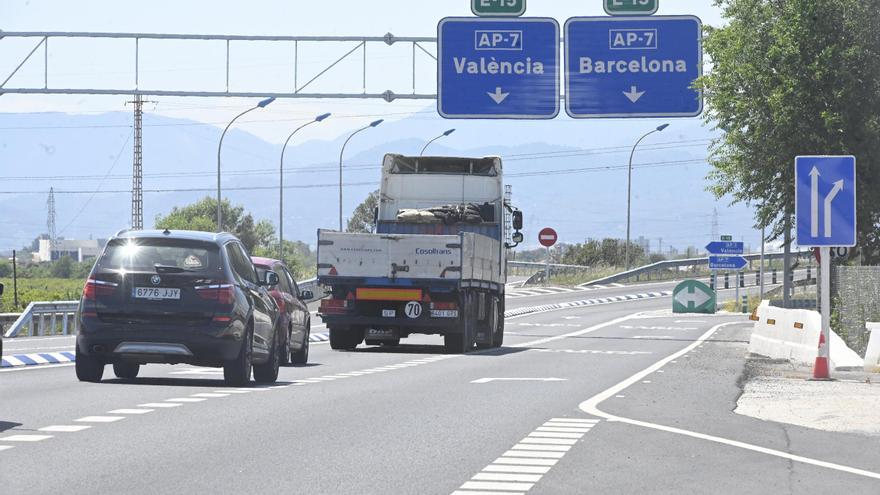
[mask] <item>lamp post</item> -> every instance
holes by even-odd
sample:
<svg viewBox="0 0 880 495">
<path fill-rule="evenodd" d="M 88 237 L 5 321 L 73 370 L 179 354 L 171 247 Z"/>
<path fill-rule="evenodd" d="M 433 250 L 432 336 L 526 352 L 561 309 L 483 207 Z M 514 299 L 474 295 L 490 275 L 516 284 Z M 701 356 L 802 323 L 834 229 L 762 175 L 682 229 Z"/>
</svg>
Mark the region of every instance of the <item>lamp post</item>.
<svg viewBox="0 0 880 495">
<path fill-rule="evenodd" d="M 280 161 L 279 174 L 279 260 L 283 260 L 283 255 L 284 251 L 283 244 L 283 186 L 284 182 L 283 178 L 284 168 L 284 154 L 287 146 L 293 136 L 302 129 L 310 125 L 324 120 L 331 116 L 330 112 L 318 116 L 313 120 L 302 125 L 292 131 L 287 138 L 282 148 Z"/>
<path fill-rule="evenodd" d="M 218 145 L 217 156 L 217 232 L 222 232 L 221 187 L 221 152 L 223 140 L 228 130 L 237 119 L 250 112 L 259 108 L 263 108 L 275 101 L 274 96 L 261 101 L 256 105 L 248 109 L 234 117 L 225 128 L 222 134 Z"/>
<path fill-rule="evenodd" d="M 661 132 L 669 126 L 669 124 L 663 124 L 642 136 L 633 146 L 629 160 L 628 171 L 627 207 L 627 222 L 626 233 L 625 256 L 625 261 L 626 271 L 629 271 L 631 267 L 630 260 L 630 245 L 631 223 L 631 201 L 632 179 L 632 163 L 634 154 L 638 145 L 646 138 L 650 135 L 656 132 Z"/>
<path fill-rule="evenodd" d="M 343 232 L 343 157 L 345 148 L 349 141 L 357 134 L 370 128 L 378 127 L 385 119 L 380 119 L 373 122 L 368 125 L 358 129 L 348 136 L 344 143 L 340 152 L 339 167 L 339 231 Z"/>
<path fill-rule="evenodd" d="M 446 131 L 442 134 L 428 141 L 422 149 L 419 156 L 423 156 L 425 151 L 428 147 L 431 144 L 436 141 L 443 137 L 446 137 L 450 135 L 455 132 L 456 129 L 453 128 Z"/>
</svg>

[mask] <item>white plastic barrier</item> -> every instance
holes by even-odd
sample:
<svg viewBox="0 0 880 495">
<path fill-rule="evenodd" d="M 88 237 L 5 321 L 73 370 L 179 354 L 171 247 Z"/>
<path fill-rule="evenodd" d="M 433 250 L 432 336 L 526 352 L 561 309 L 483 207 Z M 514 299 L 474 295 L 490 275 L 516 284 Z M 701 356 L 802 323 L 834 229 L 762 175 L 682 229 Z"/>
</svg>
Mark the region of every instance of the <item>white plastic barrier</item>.
<svg viewBox="0 0 880 495">
<path fill-rule="evenodd" d="M 867 322 L 866 327 L 871 333 L 865 356 L 864 371 L 871 372 L 880 373 L 880 323 L 875 323 Z"/>
<path fill-rule="evenodd" d="M 818 353 L 818 347 L 821 324 L 821 314 L 815 311 L 787 309 L 772 307 L 768 301 L 763 301 L 757 310 L 755 325 L 750 340 L 748 352 L 776 359 L 785 359 L 800 364 L 813 366 Z M 831 365 L 832 369 L 845 368 L 863 368 L 864 360 L 851 350 L 837 334 L 832 331 L 830 347 Z"/>
</svg>

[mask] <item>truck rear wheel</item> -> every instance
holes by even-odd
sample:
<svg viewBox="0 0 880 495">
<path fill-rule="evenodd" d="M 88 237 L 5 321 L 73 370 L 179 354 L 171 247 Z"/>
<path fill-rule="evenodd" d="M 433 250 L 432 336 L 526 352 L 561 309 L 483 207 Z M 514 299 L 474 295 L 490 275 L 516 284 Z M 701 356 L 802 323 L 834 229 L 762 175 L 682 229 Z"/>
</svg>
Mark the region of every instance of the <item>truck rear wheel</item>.
<svg viewBox="0 0 880 495">
<path fill-rule="evenodd" d="M 363 333 L 360 329 L 348 327 L 330 327 L 329 329 L 331 349 L 338 350 L 354 350 L 363 340 Z"/>
<path fill-rule="evenodd" d="M 504 301 L 502 298 L 496 305 L 497 311 L 497 319 L 494 333 L 493 334 L 492 347 L 502 347 L 504 338 L 505 316 Z"/>
<path fill-rule="evenodd" d="M 467 353 L 474 347 L 475 343 L 477 321 L 476 302 L 473 292 L 466 292 L 462 298 L 462 310 L 461 333 L 444 335 L 444 342 L 447 353 L 458 354 Z"/>
</svg>

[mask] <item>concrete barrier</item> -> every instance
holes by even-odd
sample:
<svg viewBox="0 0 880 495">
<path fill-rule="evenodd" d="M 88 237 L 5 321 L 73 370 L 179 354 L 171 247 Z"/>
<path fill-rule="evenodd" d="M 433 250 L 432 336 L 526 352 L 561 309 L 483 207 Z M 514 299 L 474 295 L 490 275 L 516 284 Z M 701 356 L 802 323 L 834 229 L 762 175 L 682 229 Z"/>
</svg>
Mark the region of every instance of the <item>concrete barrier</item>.
<svg viewBox="0 0 880 495">
<path fill-rule="evenodd" d="M 874 323 L 868 322 L 865 327 L 870 331 L 871 331 L 865 357 L 864 370 L 870 372 L 880 373 L 880 323 Z"/>
<path fill-rule="evenodd" d="M 755 324 L 749 343 L 749 352 L 774 359 L 785 359 L 798 364 L 812 366 L 818 353 L 818 345 L 821 326 L 821 316 L 817 311 L 776 308 L 770 305 L 768 301 L 763 301 L 753 317 Z M 837 334 L 832 331 L 830 345 L 831 369 L 852 368 L 864 368 L 864 360 L 851 350 Z"/>
</svg>

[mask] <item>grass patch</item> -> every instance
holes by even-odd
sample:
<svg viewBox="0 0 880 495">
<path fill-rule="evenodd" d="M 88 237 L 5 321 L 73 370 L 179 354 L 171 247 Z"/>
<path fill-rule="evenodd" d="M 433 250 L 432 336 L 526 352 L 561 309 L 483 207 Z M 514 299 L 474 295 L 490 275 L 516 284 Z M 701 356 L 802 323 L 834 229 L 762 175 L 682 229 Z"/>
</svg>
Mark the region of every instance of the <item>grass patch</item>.
<svg viewBox="0 0 880 495">
<path fill-rule="evenodd" d="M 62 301 L 79 300 L 85 280 L 54 278 L 44 278 L 24 279 L 18 278 L 18 308 L 14 307 L 13 283 L 11 279 L 0 279 L 0 283 L 5 285 L 4 293 L 0 299 L 0 312 L 21 312 L 30 302 L 39 301 Z"/>
</svg>

